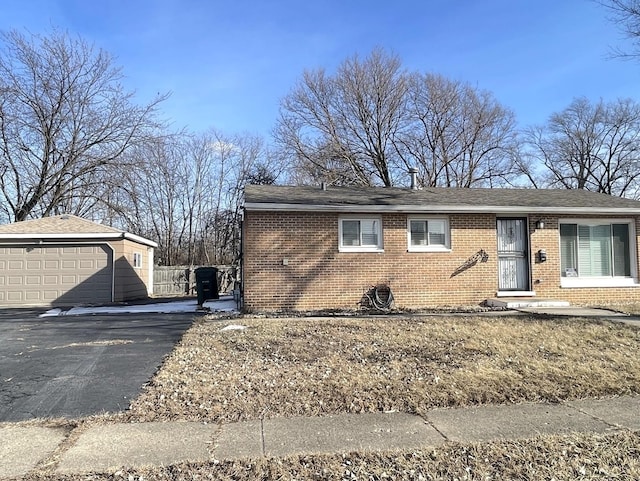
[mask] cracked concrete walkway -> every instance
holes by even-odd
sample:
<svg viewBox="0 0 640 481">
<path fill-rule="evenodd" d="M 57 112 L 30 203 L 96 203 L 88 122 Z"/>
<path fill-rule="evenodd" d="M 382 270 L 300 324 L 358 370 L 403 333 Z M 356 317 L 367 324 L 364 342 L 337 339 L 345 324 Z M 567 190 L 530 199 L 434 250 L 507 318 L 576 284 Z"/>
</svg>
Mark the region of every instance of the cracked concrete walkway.
<svg viewBox="0 0 640 481">
<path fill-rule="evenodd" d="M 8 424 L 0 425 L 0 478 L 19 477 L 46 467 L 60 473 L 114 472 L 124 467 L 164 466 L 180 462 L 207 462 L 213 460 L 285 456 L 298 454 L 337 453 L 356 451 L 379 451 L 397 449 L 417 449 L 440 445 L 449 441 L 468 442 L 484 442 L 502 439 L 522 439 L 544 434 L 566 434 L 574 432 L 604 433 L 622 429 L 640 431 L 640 396 L 625 396 L 611 399 L 570 401 L 558 404 L 539 404 L 497 405 L 450 409 L 433 409 L 424 417 L 401 413 L 342 414 L 320 417 L 278 418 L 218 425 L 195 422 L 161 422 L 96 425 L 74 434 L 61 428 Z"/>
</svg>

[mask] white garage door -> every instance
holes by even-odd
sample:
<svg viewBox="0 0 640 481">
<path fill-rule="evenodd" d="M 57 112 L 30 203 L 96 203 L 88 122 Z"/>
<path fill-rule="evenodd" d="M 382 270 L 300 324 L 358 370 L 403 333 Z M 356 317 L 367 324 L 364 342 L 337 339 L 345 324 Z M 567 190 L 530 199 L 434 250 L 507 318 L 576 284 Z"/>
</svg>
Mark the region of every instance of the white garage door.
<svg viewBox="0 0 640 481">
<path fill-rule="evenodd" d="M 112 301 L 113 266 L 111 249 L 105 245 L 90 245 L 5 246 L 0 246 L 0 306 L 40 306 L 103 303 Z"/>
</svg>

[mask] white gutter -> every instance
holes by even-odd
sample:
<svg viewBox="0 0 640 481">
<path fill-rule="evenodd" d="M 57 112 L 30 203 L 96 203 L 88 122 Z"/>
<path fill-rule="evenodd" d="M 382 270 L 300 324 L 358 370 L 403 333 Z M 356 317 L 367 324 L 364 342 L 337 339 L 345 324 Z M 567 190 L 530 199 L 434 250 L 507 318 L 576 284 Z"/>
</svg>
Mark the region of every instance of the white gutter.
<svg viewBox="0 0 640 481">
<path fill-rule="evenodd" d="M 453 205 L 319 205 L 297 204 L 261 203 L 246 203 L 244 208 L 248 211 L 299 211 L 369 213 L 400 212 L 413 213 L 484 213 L 513 214 L 525 212 L 545 213 L 598 214 L 615 214 L 640 215 L 640 209 L 628 208 L 582 207 L 549 207 L 527 206 L 497 206 L 479 205 L 475 206 Z"/>
<path fill-rule="evenodd" d="M 53 239 L 58 240 L 91 240 L 95 239 L 106 240 L 112 240 L 125 238 L 154 248 L 158 246 L 158 244 L 152 241 L 133 234 L 122 232 L 124 233 L 61 233 L 57 234 L 53 233 L 14 233 L 0 233 L 0 240 L 28 239 L 43 240 L 49 240 Z"/>
<path fill-rule="evenodd" d="M 150 247 L 157 248 L 158 244 L 155 242 L 137 235 L 126 232 L 124 234 L 124 238 L 143 244 L 144 244 Z"/>
</svg>

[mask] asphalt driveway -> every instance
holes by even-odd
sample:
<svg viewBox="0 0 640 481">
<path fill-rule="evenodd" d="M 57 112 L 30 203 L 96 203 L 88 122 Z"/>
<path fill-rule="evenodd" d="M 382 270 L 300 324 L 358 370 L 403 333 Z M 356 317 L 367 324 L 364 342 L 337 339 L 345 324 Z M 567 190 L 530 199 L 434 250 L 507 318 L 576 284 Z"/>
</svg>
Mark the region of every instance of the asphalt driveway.
<svg viewBox="0 0 640 481">
<path fill-rule="evenodd" d="M 123 411 L 156 371 L 165 357 L 197 316 L 193 313 L 93 315 L 51 317 L 38 318 L 39 310 L 4 309 L 0 311 L 0 421 L 15 421 L 47 417 L 61 417 L 72 418 L 105 412 Z"/>
</svg>

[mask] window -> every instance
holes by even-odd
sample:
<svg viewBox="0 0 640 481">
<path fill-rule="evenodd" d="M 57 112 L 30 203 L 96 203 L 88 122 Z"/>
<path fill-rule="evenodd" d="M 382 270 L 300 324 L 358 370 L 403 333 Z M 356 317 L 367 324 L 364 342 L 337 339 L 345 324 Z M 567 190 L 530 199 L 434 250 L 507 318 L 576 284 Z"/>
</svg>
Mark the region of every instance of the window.
<svg viewBox="0 0 640 481">
<path fill-rule="evenodd" d="M 339 234 L 340 238 L 339 251 L 380 251 L 383 249 L 382 238 L 382 222 L 379 216 L 374 218 L 341 218 L 339 224 Z"/>
<path fill-rule="evenodd" d="M 426 218 L 412 217 L 408 219 L 408 251 L 450 251 L 448 218 L 432 218 Z"/>
<path fill-rule="evenodd" d="M 133 255 L 133 267 L 136 268 L 141 268 L 142 266 L 142 255 L 141 253 L 135 252 Z"/>
<path fill-rule="evenodd" d="M 632 237 L 632 229 L 629 222 L 611 223 L 599 221 L 595 222 L 574 222 L 560 222 L 560 257 L 562 285 L 570 286 L 575 285 L 614 285 L 625 284 L 625 280 L 630 280 L 636 274 L 633 265 L 633 257 L 630 241 Z"/>
</svg>

